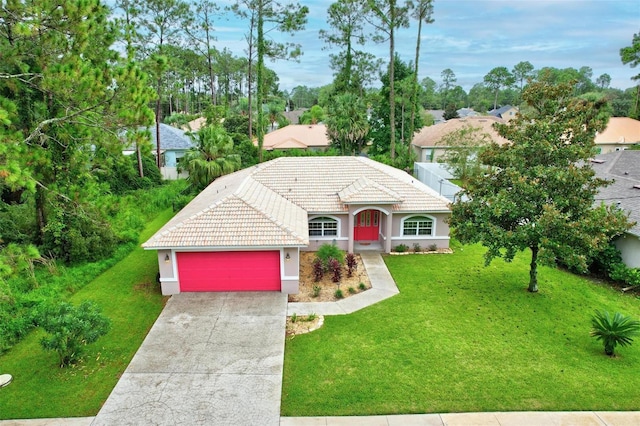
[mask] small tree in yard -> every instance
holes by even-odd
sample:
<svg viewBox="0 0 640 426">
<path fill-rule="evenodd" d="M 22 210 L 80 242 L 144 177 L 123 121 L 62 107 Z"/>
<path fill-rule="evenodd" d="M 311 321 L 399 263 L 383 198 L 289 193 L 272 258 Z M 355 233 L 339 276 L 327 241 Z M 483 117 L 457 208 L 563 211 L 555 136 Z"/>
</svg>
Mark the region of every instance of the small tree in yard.
<svg viewBox="0 0 640 426">
<path fill-rule="evenodd" d="M 630 317 L 624 316 L 617 311 L 612 318 L 607 311 L 601 312 L 597 310 L 595 314 L 592 318 L 592 329 L 590 335 L 598 340 L 601 340 L 604 346 L 605 353 L 610 356 L 614 355 L 615 346 L 619 345 L 623 347 L 631 345 L 634 336 L 640 334 L 640 321 L 634 320 Z"/>
<path fill-rule="evenodd" d="M 531 249 L 531 259 L 528 291 L 538 292 L 537 267 L 539 261 L 553 265 L 557 260 L 579 271 L 583 271 L 590 256 L 607 245 L 611 238 L 624 232 L 629 226 L 626 215 L 618 209 L 601 206 L 594 209 L 594 195 L 608 182 L 596 178 L 588 160 L 593 154 L 595 132 L 604 128 L 606 123 L 600 112 L 606 105 L 605 101 L 590 101 L 574 98 L 572 84 L 551 85 L 547 82 L 541 81 L 527 85 L 522 97 L 529 107 L 508 124 L 496 125 L 498 133 L 512 142 L 504 145 L 491 144 L 479 153 L 479 160 L 487 167 L 486 172 L 470 176 L 462 193 L 468 198 L 458 197 L 452 206 L 451 228 L 453 236 L 463 243 L 482 243 L 488 249 L 485 255 L 486 265 L 499 256 L 510 262 L 520 250 Z"/>
<path fill-rule="evenodd" d="M 85 345 L 94 342 L 109 331 L 111 323 L 109 319 L 101 314 L 100 310 L 96 304 L 89 301 L 85 301 L 77 307 L 65 302 L 47 306 L 42 313 L 39 320 L 39 325 L 50 335 L 41 339 L 41 343 L 44 349 L 56 351 L 59 356 L 61 368 L 67 366 L 77 361 L 81 356 Z"/>
</svg>

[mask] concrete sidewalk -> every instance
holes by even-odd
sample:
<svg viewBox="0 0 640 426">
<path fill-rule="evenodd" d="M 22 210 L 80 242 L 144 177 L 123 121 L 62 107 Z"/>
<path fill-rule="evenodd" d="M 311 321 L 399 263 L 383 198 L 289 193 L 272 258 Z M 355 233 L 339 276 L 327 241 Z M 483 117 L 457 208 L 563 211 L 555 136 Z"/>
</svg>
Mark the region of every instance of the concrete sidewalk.
<svg viewBox="0 0 640 426">
<path fill-rule="evenodd" d="M 596 426 L 640 426 L 640 412 L 602 412 L 584 411 L 582 412 L 505 412 L 432 414 L 344 417 L 282 417 L 279 426 L 439 426 Z"/>
</svg>

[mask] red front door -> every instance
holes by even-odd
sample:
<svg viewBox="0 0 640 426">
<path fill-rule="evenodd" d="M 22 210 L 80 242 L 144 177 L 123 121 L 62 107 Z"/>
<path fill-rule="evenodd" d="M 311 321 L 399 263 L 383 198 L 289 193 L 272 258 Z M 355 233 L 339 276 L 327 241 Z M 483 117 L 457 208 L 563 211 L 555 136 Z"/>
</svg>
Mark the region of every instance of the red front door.
<svg viewBox="0 0 640 426">
<path fill-rule="evenodd" d="M 376 210 L 363 210 L 355 216 L 354 241 L 374 240 L 377 241 L 379 233 L 380 212 Z"/>
</svg>

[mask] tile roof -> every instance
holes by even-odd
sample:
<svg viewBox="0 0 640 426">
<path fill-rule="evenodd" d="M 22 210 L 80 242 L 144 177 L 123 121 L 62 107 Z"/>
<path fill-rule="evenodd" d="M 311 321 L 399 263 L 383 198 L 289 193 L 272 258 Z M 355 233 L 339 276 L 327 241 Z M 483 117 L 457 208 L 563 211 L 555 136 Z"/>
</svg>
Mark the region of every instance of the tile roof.
<svg viewBox="0 0 640 426">
<path fill-rule="evenodd" d="M 600 189 L 599 193 L 596 196 L 596 201 L 601 201 L 609 205 L 616 204 L 630 214 L 629 218 L 632 222 L 636 222 L 635 226 L 628 232 L 632 234 L 640 237 L 640 189 L 634 187 L 634 185 L 640 185 L 640 151 L 632 150 L 625 150 L 596 156 L 596 160 L 604 162 L 591 164 L 598 177 L 614 181 L 611 185 Z"/>
<path fill-rule="evenodd" d="M 150 239 L 142 245 L 146 248 L 201 247 L 218 247 L 303 246 L 308 245 L 308 214 L 339 213 L 348 211 L 347 203 L 393 204 L 392 210 L 399 212 L 449 212 L 449 201 L 407 173 L 363 157 L 283 157 L 218 178 L 213 182 Z"/>
<path fill-rule="evenodd" d="M 605 129 L 602 133 L 597 133 L 595 137 L 595 143 L 598 144 L 614 143 L 629 144 L 640 143 L 640 121 L 627 117 L 611 117 Z"/>
<path fill-rule="evenodd" d="M 195 146 L 192 140 L 185 132 L 185 131 L 163 123 L 160 123 L 160 129 L 161 151 L 170 150 L 187 150 Z M 156 131 L 155 126 L 147 128 L 151 135 L 151 141 L 153 149 L 155 150 L 156 144 Z"/>
<path fill-rule="evenodd" d="M 264 136 L 263 148 L 266 150 L 301 148 L 303 149 L 312 147 L 321 148 L 325 148 L 330 145 L 330 141 L 327 135 L 325 124 L 305 125 L 290 125 L 280 128 L 269 133 Z M 257 145 L 257 140 L 253 143 Z"/>
<path fill-rule="evenodd" d="M 445 122 L 423 127 L 415 136 L 411 145 L 422 147 L 432 147 L 437 145 L 443 137 L 452 132 L 457 131 L 466 127 L 480 128 L 481 132 L 489 134 L 492 140 L 501 145 L 508 142 L 508 140 L 499 135 L 493 127 L 493 123 L 506 123 L 506 121 L 500 118 L 492 116 L 470 116 L 463 118 L 451 119 Z"/>
</svg>

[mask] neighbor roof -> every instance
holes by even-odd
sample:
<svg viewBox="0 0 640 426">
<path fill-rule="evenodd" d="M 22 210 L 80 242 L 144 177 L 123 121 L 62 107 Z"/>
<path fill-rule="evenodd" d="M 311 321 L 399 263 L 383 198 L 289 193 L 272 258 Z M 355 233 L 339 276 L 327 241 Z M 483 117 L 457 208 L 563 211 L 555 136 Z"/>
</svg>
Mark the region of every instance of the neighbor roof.
<svg viewBox="0 0 640 426">
<path fill-rule="evenodd" d="M 596 144 L 618 143 L 632 145 L 630 144 L 640 143 L 640 121 L 627 117 L 611 117 L 604 131 L 596 134 L 595 141 Z"/>
<path fill-rule="evenodd" d="M 611 185 L 600 189 L 596 197 L 596 201 L 601 201 L 609 205 L 617 205 L 626 211 L 630 214 L 629 219 L 637 224 L 627 232 L 640 237 L 640 169 L 638 166 L 640 163 L 640 151 L 632 150 L 624 150 L 596 156 L 596 162 L 592 162 L 592 166 L 598 177 L 614 181 Z"/>
<path fill-rule="evenodd" d="M 193 140 L 182 130 L 160 122 L 160 128 L 161 150 L 187 150 L 194 147 Z M 156 128 L 154 126 L 147 128 L 151 135 L 151 142 L 153 147 L 156 147 Z"/>
<path fill-rule="evenodd" d="M 142 246 L 151 249 L 162 248 L 243 247 L 308 246 L 308 214 L 347 213 L 349 204 L 391 204 L 391 210 L 399 212 L 449 212 L 449 201 L 405 172 L 362 157 L 283 157 L 218 178 L 203 191 Z"/>
<path fill-rule="evenodd" d="M 288 125 L 269 133 L 264 136 L 263 149 L 267 150 L 280 149 L 288 149 L 299 148 L 304 149 L 313 147 L 316 148 L 325 148 L 330 145 L 330 141 L 327 135 L 325 124 L 305 125 L 299 125 Z M 257 140 L 253 143 L 257 145 Z"/>
<path fill-rule="evenodd" d="M 412 141 L 412 145 L 423 147 L 429 147 L 436 146 L 443 137 L 452 132 L 468 127 L 480 128 L 482 132 L 490 135 L 493 141 L 501 145 L 508 142 L 508 140 L 499 135 L 493 127 L 493 123 L 507 123 L 503 119 L 493 116 L 470 116 L 463 118 L 451 119 L 445 122 L 436 124 L 422 128 L 416 135 Z"/>
</svg>

